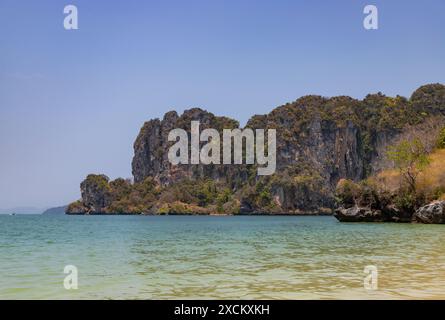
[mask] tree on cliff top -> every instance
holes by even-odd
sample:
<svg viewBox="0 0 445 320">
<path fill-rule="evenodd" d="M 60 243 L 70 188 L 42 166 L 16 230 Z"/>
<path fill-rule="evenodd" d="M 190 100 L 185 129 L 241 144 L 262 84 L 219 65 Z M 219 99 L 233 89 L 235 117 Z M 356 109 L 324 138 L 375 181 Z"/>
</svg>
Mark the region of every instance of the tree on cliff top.
<svg viewBox="0 0 445 320">
<path fill-rule="evenodd" d="M 405 139 L 395 146 L 389 148 L 388 153 L 389 159 L 393 161 L 396 167 L 400 172 L 403 180 L 407 183 L 409 193 L 416 194 L 416 183 L 418 175 L 429 165 L 428 153 L 424 145 L 420 139 L 416 138 L 410 141 Z"/>
</svg>

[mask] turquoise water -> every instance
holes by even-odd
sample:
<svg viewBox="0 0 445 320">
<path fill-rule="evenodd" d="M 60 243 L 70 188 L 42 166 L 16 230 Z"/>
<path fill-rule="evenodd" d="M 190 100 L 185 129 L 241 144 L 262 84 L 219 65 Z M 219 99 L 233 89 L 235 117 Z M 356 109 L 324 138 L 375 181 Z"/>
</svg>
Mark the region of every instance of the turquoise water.
<svg viewBox="0 0 445 320">
<path fill-rule="evenodd" d="M 193 298 L 214 299 L 320 299 L 348 298 L 359 299 L 438 298 L 445 299 L 445 225 L 377 224 L 341 224 L 331 217 L 311 217 L 151 216 L 52 216 L 30 215 L 0 216 L 0 299 L 189 299 Z M 66 290 L 63 285 L 65 265 L 74 265 L 78 268 L 79 286 L 77 290 Z M 365 290 L 363 284 L 365 265 L 375 265 L 378 269 L 378 290 Z"/>
</svg>

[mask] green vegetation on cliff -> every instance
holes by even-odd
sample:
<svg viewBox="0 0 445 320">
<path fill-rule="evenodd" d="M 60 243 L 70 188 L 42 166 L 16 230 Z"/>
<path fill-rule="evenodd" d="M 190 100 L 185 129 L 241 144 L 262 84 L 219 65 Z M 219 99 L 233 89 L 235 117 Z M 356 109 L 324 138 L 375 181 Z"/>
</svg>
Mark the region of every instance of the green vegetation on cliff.
<svg viewBox="0 0 445 320">
<path fill-rule="evenodd" d="M 225 185 L 209 179 L 197 180 L 183 180 L 173 185 L 161 187 L 154 179 L 150 177 L 139 183 L 135 183 L 119 178 L 110 182 L 108 178 L 102 175 L 89 175 L 81 185 L 82 199 L 69 205 L 67 213 L 116 214 L 208 214 L 214 213 L 230 214 L 239 212 L 239 205 L 230 189 Z M 108 204 L 103 206 L 97 204 Z"/>
</svg>

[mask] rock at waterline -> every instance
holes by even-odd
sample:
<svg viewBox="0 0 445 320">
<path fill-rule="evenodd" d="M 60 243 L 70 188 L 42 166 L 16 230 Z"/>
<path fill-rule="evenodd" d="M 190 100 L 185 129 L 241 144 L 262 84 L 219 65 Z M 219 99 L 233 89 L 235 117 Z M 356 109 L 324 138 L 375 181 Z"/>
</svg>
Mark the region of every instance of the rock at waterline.
<svg viewBox="0 0 445 320">
<path fill-rule="evenodd" d="M 413 216 L 413 222 L 431 224 L 445 224 L 445 201 L 435 201 L 418 209 Z"/>
<path fill-rule="evenodd" d="M 343 206 L 336 209 L 334 215 L 340 222 L 393 222 L 408 223 L 412 221 L 412 217 L 413 213 L 409 211 L 400 210 L 394 204 L 391 204 L 375 208 L 367 206 L 357 206 L 347 207 Z"/>
<path fill-rule="evenodd" d="M 381 210 L 374 210 L 364 207 L 353 206 L 355 207 L 346 208 L 342 207 L 336 209 L 334 215 L 339 221 L 344 222 L 384 222 L 385 220 Z"/>
</svg>

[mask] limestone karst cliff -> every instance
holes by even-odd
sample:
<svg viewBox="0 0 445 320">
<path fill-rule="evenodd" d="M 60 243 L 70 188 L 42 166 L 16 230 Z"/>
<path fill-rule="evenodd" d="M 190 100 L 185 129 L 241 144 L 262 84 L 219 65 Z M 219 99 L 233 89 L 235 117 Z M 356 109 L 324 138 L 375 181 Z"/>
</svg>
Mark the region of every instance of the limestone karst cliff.
<svg viewBox="0 0 445 320">
<path fill-rule="evenodd" d="M 132 163 L 133 183 L 127 180 L 119 179 L 110 182 L 106 176 L 90 175 L 81 185 L 82 199 L 70 205 L 66 211 L 73 214 L 96 213 L 170 214 L 193 213 L 201 214 L 218 213 L 234 214 L 241 213 L 270 213 L 281 214 L 330 213 L 335 205 L 334 190 L 340 178 L 358 181 L 392 165 L 385 157 L 387 148 L 408 131 L 415 128 L 428 134 L 430 127 L 442 123 L 445 112 L 445 85 L 436 84 L 424 86 L 415 91 L 410 99 L 402 97 L 388 97 L 380 93 L 368 95 L 363 101 L 344 96 L 329 98 L 318 96 L 307 96 L 277 108 L 265 115 L 254 115 L 245 126 L 254 129 L 277 129 L 277 146 L 276 173 L 270 176 L 257 176 L 256 165 L 172 165 L 167 159 L 168 149 L 174 143 L 167 141 L 168 133 L 175 128 L 181 128 L 189 132 L 191 120 L 200 120 L 201 128 L 230 129 L 240 127 L 236 120 L 217 116 L 198 108 L 189 109 L 179 116 L 174 110 L 166 113 L 162 120 L 154 119 L 145 123 L 134 143 L 134 155 Z"/>
</svg>

